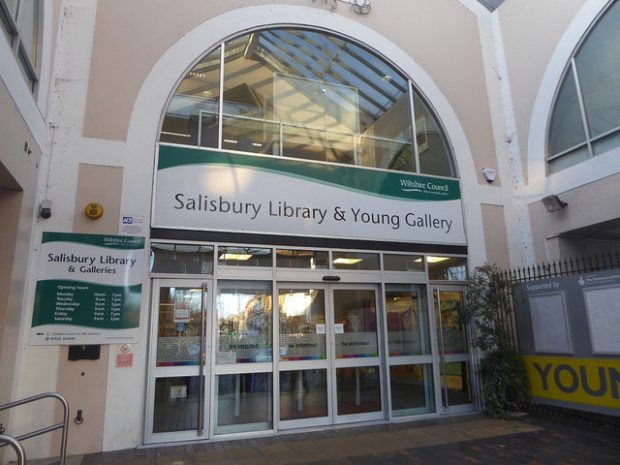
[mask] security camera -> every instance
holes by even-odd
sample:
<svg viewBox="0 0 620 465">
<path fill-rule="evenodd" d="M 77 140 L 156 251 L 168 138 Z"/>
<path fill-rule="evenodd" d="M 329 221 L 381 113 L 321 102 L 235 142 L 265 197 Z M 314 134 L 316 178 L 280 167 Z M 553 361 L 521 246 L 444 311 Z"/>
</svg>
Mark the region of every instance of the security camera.
<svg viewBox="0 0 620 465">
<path fill-rule="evenodd" d="M 497 173 L 495 169 L 489 168 L 482 168 L 482 173 L 485 178 L 485 179 L 489 184 L 491 183 L 495 180 L 496 176 Z"/>
<path fill-rule="evenodd" d="M 52 215 L 52 202 L 49 200 L 44 200 L 40 203 L 39 210 L 39 217 L 43 219 L 49 219 Z"/>
</svg>

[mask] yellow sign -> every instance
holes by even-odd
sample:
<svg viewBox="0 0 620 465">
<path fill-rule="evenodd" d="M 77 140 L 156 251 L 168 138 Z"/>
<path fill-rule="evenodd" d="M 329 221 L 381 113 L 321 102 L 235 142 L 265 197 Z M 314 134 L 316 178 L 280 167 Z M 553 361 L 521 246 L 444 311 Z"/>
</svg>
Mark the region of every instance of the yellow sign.
<svg viewBox="0 0 620 465">
<path fill-rule="evenodd" d="M 538 356 L 523 356 L 522 359 L 527 370 L 530 383 L 530 395 L 534 397 L 551 399 L 610 408 L 620 409 L 620 359 L 584 359 L 568 357 Z"/>
</svg>

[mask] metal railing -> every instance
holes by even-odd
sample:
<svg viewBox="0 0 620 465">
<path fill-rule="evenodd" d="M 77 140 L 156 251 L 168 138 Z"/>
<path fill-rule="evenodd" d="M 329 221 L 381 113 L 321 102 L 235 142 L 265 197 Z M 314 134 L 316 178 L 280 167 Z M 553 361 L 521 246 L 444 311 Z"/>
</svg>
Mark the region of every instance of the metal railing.
<svg viewBox="0 0 620 465">
<path fill-rule="evenodd" d="M 620 268 L 620 251 L 615 250 L 589 256 L 579 257 L 572 257 L 551 262 L 523 267 L 503 272 L 504 278 L 512 282 L 527 282 L 542 279 L 557 278 L 582 273 L 602 271 Z"/>
<path fill-rule="evenodd" d="M 48 398 L 55 398 L 63 405 L 63 421 L 16 437 L 4 434 L 0 434 L 0 448 L 9 445 L 13 448 L 17 456 L 18 465 L 25 465 L 26 459 L 26 455 L 23 447 L 21 441 L 57 430 L 62 429 L 60 449 L 60 460 L 59 465 L 65 465 L 69 418 L 69 408 L 67 400 L 60 394 L 53 392 L 49 392 L 31 396 L 26 398 L 0 405 L 0 411 L 6 410 L 43 399 Z"/>
<path fill-rule="evenodd" d="M 24 465 L 26 461 L 26 457 L 24 448 L 19 441 L 12 437 L 4 434 L 0 434 L 0 447 L 5 447 L 3 446 L 9 445 L 13 448 L 17 457 L 17 461 L 18 465 Z"/>
<path fill-rule="evenodd" d="M 241 135 L 250 146 L 237 150 L 258 153 L 266 153 L 287 158 L 285 147 L 287 143 L 302 143 L 302 145 L 321 147 L 325 150 L 338 148 L 342 151 L 351 154 L 351 161 L 342 163 L 358 166 L 365 166 L 362 159 L 362 152 L 365 144 L 376 148 L 387 147 L 393 155 L 402 152 L 404 147 L 412 145 L 412 140 L 389 138 L 373 135 L 363 134 L 358 131 L 346 131 L 300 123 L 293 123 L 280 120 L 263 118 L 245 115 L 222 113 L 222 125 L 227 129 L 242 128 Z M 202 142 L 203 120 L 220 120 L 220 115 L 217 111 L 200 109 L 198 114 L 197 145 L 201 146 Z M 218 142 L 219 147 L 224 148 L 224 143 L 239 144 L 239 139 L 226 139 L 222 134 L 222 141 Z M 381 168 L 390 168 L 376 164 L 370 167 Z M 255 128 L 252 132 L 252 123 L 256 123 Z M 266 137 L 267 132 L 271 133 L 271 137 Z M 273 128 L 270 132 L 267 127 Z"/>
<path fill-rule="evenodd" d="M 620 269 L 620 251 L 609 251 L 603 253 L 581 257 L 571 257 L 549 262 L 520 267 L 511 270 L 499 271 L 499 276 L 502 282 L 506 284 L 504 294 L 497 311 L 502 313 L 498 319 L 503 323 L 507 332 L 512 338 L 512 345 L 517 351 L 519 346 L 517 328 L 515 316 L 517 303 L 515 299 L 514 288 L 521 284 L 541 280 L 565 277 L 578 274 Z"/>
</svg>

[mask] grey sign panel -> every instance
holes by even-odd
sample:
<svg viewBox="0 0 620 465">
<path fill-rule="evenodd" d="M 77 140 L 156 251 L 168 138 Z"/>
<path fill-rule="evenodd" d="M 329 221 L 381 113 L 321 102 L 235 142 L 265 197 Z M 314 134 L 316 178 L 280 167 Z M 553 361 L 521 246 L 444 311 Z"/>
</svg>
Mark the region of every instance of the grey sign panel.
<svg viewBox="0 0 620 465">
<path fill-rule="evenodd" d="M 571 343 L 565 301 L 563 292 L 557 292 L 555 293 L 529 296 L 529 301 L 535 350 L 538 353 L 547 353 L 568 354 L 572 353 Z"/>
<path fill-rule="evenodd" d="M 593 354 L 620 354 L 620 286 L 607 286 L 595 288 L 584 289 L 585 305 Z"/>
</svg>

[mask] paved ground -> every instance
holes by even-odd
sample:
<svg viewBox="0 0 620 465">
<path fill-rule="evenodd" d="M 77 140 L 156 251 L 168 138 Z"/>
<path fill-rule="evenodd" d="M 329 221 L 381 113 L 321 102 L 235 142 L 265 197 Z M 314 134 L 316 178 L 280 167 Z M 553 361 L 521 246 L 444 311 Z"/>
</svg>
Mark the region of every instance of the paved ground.
<svg viewBox="0 0 620 465">
<path fill-rule="evenodd" d="M 397 424 L 389 424 L 285 435 L 274 437 L 169 447 L 137 449 L 69 457 L 68 465 L 290 465 L 294 464 L 315 465 L 395 465 L 408 464 L 431 465 L 464 465 L 473 464 L 496 465 L 520 464 L 543 465 L 605 465 L 620 464 L 620 429 L 571 418 L 555 418 L 527 415 L 508 421 L 493 419 L 480 415 L 469 415 L 454 418 Z"/>
</svg>

